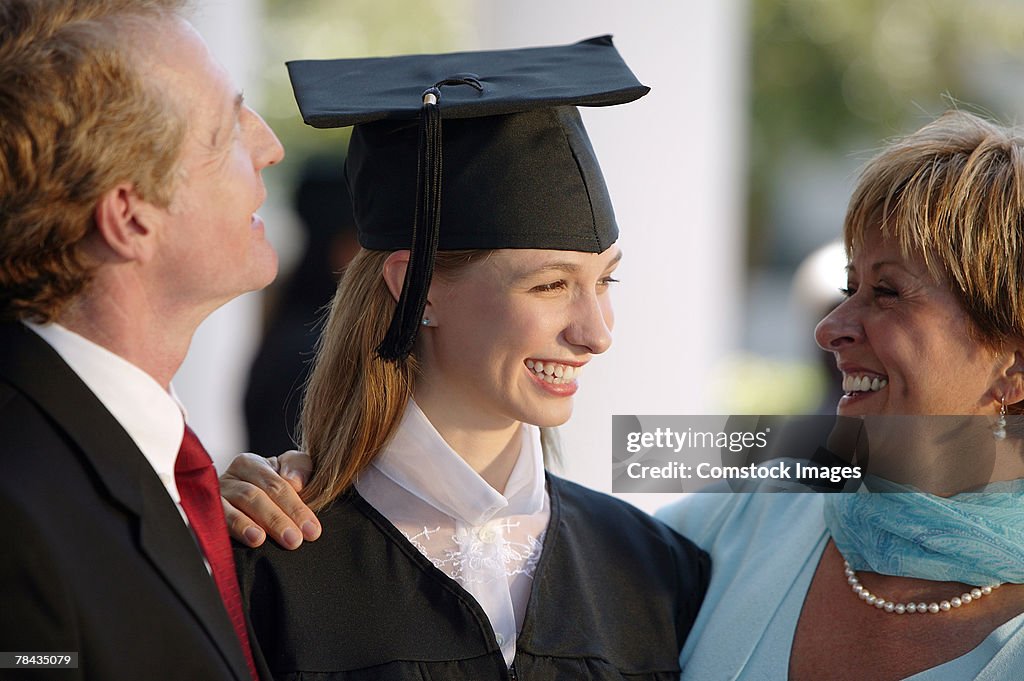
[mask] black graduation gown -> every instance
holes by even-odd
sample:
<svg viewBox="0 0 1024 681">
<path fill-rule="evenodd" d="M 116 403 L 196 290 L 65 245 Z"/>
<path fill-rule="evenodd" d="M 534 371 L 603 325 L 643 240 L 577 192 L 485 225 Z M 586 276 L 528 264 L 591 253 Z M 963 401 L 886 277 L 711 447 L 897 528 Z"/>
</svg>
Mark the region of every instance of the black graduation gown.
<svg viewBox="0 0 1024 681">
<path fill-rule="evenodd" d="M 258 549 L 237 548 L 236 553 L 242 591 L 258 642 L 277 681 L 393 681 L 519 679 L 534 681 L 597 680 L 665 681 L 679 678 L 678 654 L 701 605 L 710 577 L 709 555 L 656 520 L 628 504 L 548 474 L 551 516 L 514 660 L 515 677 L 510 675 L 486 614 L 472 596 L 424 557 L 389 521 L 352 490 L 320 514 L 324 535 L 292 553 L 269 543 Z"/>
</svg>

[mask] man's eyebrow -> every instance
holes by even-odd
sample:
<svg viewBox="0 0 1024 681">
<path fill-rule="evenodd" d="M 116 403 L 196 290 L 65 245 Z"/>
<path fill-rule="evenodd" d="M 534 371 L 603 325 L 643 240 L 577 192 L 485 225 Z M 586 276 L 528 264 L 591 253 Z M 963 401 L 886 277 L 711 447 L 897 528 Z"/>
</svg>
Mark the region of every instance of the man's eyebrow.
<svg viewBox="0 0 1024 681">
<path fill-rule="evenodd" d="M 235 123 L 238 122 L 242 108 L 244 104 L 244 93 L 240 91 L 235 96 L 232 108 L 231 127 L 233 130 Z M 214 147 L 218 146 L 220 139 L 221 132 L 225 129 L 221 126 L 214 130 L 212 138 L 212 146 Z"/>
</svg>

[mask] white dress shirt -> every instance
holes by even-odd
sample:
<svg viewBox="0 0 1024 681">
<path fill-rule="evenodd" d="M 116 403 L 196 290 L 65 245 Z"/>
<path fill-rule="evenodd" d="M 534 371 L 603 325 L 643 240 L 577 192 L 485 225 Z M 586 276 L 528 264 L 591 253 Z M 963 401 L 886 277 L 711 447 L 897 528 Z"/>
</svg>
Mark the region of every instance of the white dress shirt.
<svg viewBox="0 0 1024 681">
<path fill-rule="evenodd" d="M 496 491 L 447 444 L 412 399 L 392 440 L 356 482 L 357 491 L 439 569 L 456 581 L 476 599 L 488 617 L 507 664 L 513 662 L 517 632 L 521 629 L 550 514 L 539 428 L 522 424 L 522 447 L 503 494 Z"/>
<path fill-rule="evenodd" d="M 184 434 L 184 409 L 173 392 L 164 390 L 150 375 L 126 360 L 103 347 L 55 323 L 42 325 L 28 322 L 24 322 L 59 354 L 130 436 L 156 473 L 187 524 L 174 477 L 174 465 Z"/>
</svg>

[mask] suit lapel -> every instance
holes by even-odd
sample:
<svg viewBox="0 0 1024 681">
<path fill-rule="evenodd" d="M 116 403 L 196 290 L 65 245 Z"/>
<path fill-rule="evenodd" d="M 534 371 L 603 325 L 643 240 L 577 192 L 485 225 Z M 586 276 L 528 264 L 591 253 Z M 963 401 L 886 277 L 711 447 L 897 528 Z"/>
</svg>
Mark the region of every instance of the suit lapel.
<svg viewBox="0 0 1024 681">
<path fill-rule="evenodd" d="M 141 550 L 190 608 L 207 633 L 215 642 L 237 677 L 248 681 L 249 674 L 242 650 L 214 582 L 201 559 L 198 547 L 192 535 L 185 526 L 175 505 L 171 503 L 166 491 L 152 470 L 141 486 L 142 510 L 140 515 L 139 536 Z"/>
<path fill-rule="evenodd" d="M 158 477 L 130 437 L 96 397 L 52 348 L 35 333 L 20 323 L 0 323 L 0 375 L 40 407 L 75 443 L 93 468 L 113 499 L 136 517 L 140 550 L 183 601 L 215 644 L 239 681 L 246 681 L 249 677 L 244 655 L 214 583 L 203 563 L 196 543 Z"/>
</svg>

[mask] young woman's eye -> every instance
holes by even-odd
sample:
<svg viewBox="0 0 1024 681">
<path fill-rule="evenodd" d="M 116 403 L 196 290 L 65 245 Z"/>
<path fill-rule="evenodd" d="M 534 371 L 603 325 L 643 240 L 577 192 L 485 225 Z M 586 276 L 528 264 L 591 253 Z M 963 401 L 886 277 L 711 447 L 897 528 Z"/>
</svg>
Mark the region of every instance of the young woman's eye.
<svg viewBox="0 0 1024 681">
<path fill-rule="evenodd" d="M 545 284 L 534 286 L 530 291 L 539 292 L 548 292 L 560 290 L 566 288 L 566 283 L 563 279 L 558 281 L 552 282 Z"/>
<path fill-rule="evenodd" d="M 611 276 L 606 276 L 599 280 L 599 286 L 606 287 L 614 283 L 619 283 L 620 280 L 616 279 Z"/>
</svg>

